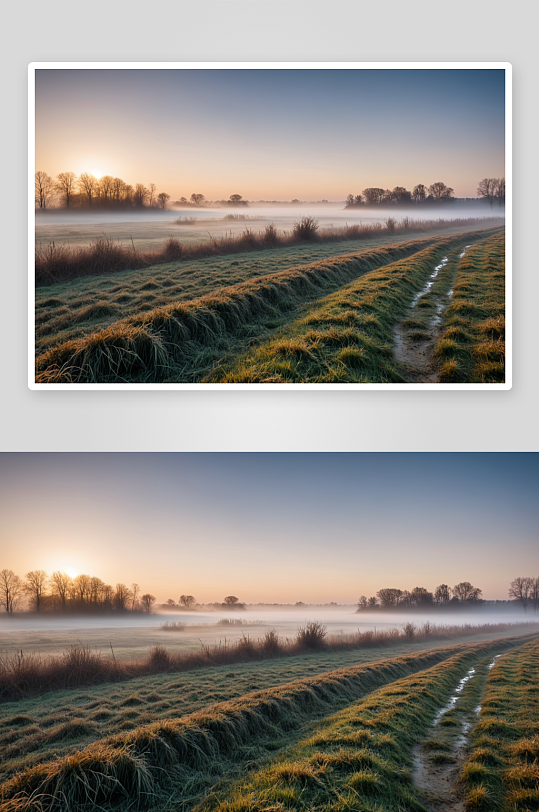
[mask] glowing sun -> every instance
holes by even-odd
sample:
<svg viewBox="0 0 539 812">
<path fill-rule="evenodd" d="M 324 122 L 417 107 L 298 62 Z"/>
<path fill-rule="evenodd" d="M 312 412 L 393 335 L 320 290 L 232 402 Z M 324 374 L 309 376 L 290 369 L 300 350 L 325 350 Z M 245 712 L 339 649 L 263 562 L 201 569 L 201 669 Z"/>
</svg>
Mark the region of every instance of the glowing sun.
<svg viewBox="0 0 539 812">
<path fill-rule="evenodd" d="M 77 572 L 74 568 L 70 567 L 66 567 L 65 566 L 64 571 L 70 578 L 74 578 L 77 576 Z"/>
</svg>

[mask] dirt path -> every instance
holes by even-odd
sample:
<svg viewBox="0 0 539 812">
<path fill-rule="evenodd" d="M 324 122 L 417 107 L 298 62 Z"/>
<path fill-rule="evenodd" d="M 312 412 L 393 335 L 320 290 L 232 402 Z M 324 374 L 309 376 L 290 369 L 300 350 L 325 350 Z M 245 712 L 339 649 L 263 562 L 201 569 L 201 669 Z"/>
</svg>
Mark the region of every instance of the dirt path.
<svg viewBox="0 0 539 812">
<path fill-rule="evenodd" d="M 458 685 L 447 705 L 438 711 L 427 739 L 414 747 L 413 752 L 414 769 L 413 774 L 414 785 L 421 791 L 421 800 L 430 812 L 465 812 L 465 801 L 458 779 L 467 754 L 469 734 L 476 722 L 481 708 L 480 700 L 483 694 L 487 676 L 500 655 L 496 655 L 484 669 L 471 668 Z M 466 700 L 462 695 L 468 687 L 469 695 Z M 478 694 L 480 699 L 473 702 L 474 696 Z M 463 706 L 459 710 L 459 701 Z"/>
<path fill-rule="evenodd" d="M 470 246 L 468 244 L 457 257 L 445 256 L 434 269 L 422 290 L 415 295 L 406 317 L 393 328 L 394 357 L 401 366 L 407 380 L 416 383 L 437 383 L 439 379 L 439 371 L 434 354 L 437 342 L 441 333 L 443 315 L 451 301 L 453 290 L 452 286 L 460 261 Z"/>
</svg>

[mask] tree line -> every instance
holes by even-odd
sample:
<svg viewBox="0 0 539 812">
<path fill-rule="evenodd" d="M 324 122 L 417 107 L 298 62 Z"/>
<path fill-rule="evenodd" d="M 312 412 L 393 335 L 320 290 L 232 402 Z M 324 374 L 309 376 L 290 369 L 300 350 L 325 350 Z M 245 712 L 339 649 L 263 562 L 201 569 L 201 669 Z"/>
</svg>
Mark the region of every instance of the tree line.
<svg viewBox="0 0 539 812">
<path fill-rule="evenodd" d="M 420 204 L 437 204 L 455 200 L 453 189 L 442 182 L 436 182 L 427 187 L 421 183 L 416 185 L 412 191 L 400 186 L 395 186 L 392 190 L 375 187 L 370 187 L 363 190 L 362 194 L 353 195 L 349 194 L 346 199 L 346 208 L 365 206 Z M 489 201 L 491 207 L 495 201 L 502 208 L 505 204 L 505 178 L 484 178 L 479 183 L 477 190 L 477 196 Z"/>
<path fill-rule="evenodd" d="M 38 207 L 42 209 L 49 208 L 54 201 L 58 200 L 65 208 L 88 208 L 95 207 L 115 209 L 148 207 L 165 209 L 171 195 L 165 192 L 157 192 L 156 184 L 150 183 L 147 187 L 140 183 L 133 185 L 125 183 L 122 179 L 108 175 L 97 178 L 89 173 L 82 173 L 78 178 L 74 172 L 61 172 L 54 179 L 43 171 L 36 171 L 35 176 L 35 200 Z"/>
<path fill-rule="evenodd" d="M 471 604 L 478 604 L 481 600 L 482 590 L 467 582 L 461 582 L 452 588 L 445 584 L 440 585 L 432 592 L 422 587 L 416 587 L 410 591 L 393 588 L 384 588 L 380 590 L 372 597 L 361 596 L 358 602 L 358 610 L 377 608 L 414 607 L 425 607 Z"/>
<path fill-rule="evenodd" d="M 46 209 L 58 202 L 65 208 L 92 208 L 119 209 L 132 208 L 136 209 L 149 208 L 166 209 L 171 196 L 165 192 L 157 192 L 157 186 L 152 182 L 147 186 L 140 183 L 133 185 L 125 183 L 122 179 L 108 175 L 97 178 L 90 173 L 82 173 L 78 178 L 74 172 L 61 172 L 54 179 L 43 171 L 36 171 L 35 176 L 35 203 L 41 209 Z M 192 193 L 189 199 L 182 197 L 173 205 L 200 207 L 209 202 L 202 193 Z M 237 206 L 247 206 L 248 202 L 240 194 L 231 194 L 228 200 L 214 201 L 220 205 Z"/>
</svg>

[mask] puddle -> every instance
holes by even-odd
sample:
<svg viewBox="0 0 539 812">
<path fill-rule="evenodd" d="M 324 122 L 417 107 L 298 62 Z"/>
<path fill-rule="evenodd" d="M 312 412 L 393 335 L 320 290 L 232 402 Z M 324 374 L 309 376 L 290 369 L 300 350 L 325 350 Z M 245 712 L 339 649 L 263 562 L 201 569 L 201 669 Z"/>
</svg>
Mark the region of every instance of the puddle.
<svg viewBox="0 0 539 812">
<path fill-rule="evenodd" d="M 438 724 L 443 715 L 444 715 L 455 706 L 458 698 L 467 682 L 470 680 L 475 673 L 475 668 L 471 668 L 459 683 L 454 693 L 448 703 L 437 713 L 433 723 L 434 727 Z"/>
<path fill-rule="evenodd" d="M 439 265 L 435 267 L 435 268 L 424 288 L 420 292 L 415 295 L 411 305 L 412 310 L 416 306 L 420 298 L 421 298 L 429 292 L 435 280 L 438 275 L 440 270 L 446 265 L 448 261 L 448 257 L 444 257 Z"/>
<path fill-rule="evenodd" d="M 467 250 L 472 245 L 467 245 L 459 255 L 458 259 L 461 260 L 464 256 Z M 450 301 L 453 295 L 454 291 L 453 287 L 448 291 L 447 296 L 449 300 Z"/>
</svg>

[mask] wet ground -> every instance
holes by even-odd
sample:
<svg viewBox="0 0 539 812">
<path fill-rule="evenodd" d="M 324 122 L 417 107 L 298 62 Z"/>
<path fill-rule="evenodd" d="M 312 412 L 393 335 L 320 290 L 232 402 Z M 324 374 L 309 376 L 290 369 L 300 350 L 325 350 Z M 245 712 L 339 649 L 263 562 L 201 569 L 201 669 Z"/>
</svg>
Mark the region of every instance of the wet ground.
<svg viewBox="0 0 539 812">
<path fill-rule="evenodd" d="M 415 296 L 405 318 L 395 326 L 393 331 L 394 349 L 394 357 L 400 365 L 408 381 L 416 383 L 437 383 L 439 379 L 439 371 L 435 356 L 436 345 L 441 335 L 443 316 L 452 299 L 454 281 L 460 261 L 470 246 L 468 244 L 456 257 L 447 256 L 434 268 L 425 285 Z"/>
<path fill-rule="evenodd" d="M 414 748 L 413 755 L 414 766 L 413 777 L 414 785 L 421 790 L 422 802 L 430 812 L 465 812 L 465 800 L 459 781 L 459 776 L 468 751 L 469 736 L 478 718 L 482 704 L 476 702 L 470 703 L 476 694 L 482 697 L 487 676 L 500 655 L 496 655 L 486 666 L 470 669 L 457 686 L 447 704 L 437 713 L 428 737 Z"/>
</svg>

